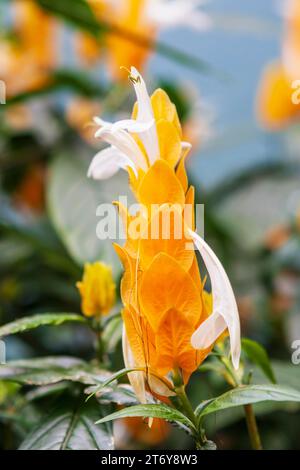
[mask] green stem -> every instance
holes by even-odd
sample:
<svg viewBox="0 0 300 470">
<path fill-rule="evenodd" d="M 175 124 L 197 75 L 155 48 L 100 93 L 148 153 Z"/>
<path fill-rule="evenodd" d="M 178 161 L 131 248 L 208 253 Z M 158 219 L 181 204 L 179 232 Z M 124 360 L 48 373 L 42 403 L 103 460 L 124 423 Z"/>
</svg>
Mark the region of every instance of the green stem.
<svg viewBox="0 0 300 470">
<path fill-rule="evenodd" d="M 255 450 L 262 450 L 262 445 L 259 432 L 258 429 L 256 419 L 253 408 L 251 404 L 247 404 L 249 405 L 244 405 L 244 408 L 246 419 L 248 431 L 252 447 Z"/>
<path fill-rule="evenodd" d="M 262 445 L 256 419 L 252 405 L 248 404 L 249 405 L 244 405 L 245 416 L 247 425 L 248 432 L 252 448 L 256 450 L 262 450 Z M 231 365 L 231 363 L 227 357 L 222 354 L 219 359 L 225 367 L 230 377 L 230 382 L 228 382 L 233 388 L 237 388 L 243 384 L 235 372 Z"/>
<path fill-rule="evenodd" d="M 183 410 L 185 414 L 193 424 L 194 428 L 193 436 L 195 440 L 196 449 L 201 449 L 205 443 L 206 439 L 205 435 L 203 430 L 199 430 L 198 422 L 192 406 L 187 396 L 185 391 L 185 387 L 182 381 L 181 375 L 178 371 L 174 372 L 173 381 L 175 386 L 175 390 L 176 394 L 180 401 Z"/>
</svg>

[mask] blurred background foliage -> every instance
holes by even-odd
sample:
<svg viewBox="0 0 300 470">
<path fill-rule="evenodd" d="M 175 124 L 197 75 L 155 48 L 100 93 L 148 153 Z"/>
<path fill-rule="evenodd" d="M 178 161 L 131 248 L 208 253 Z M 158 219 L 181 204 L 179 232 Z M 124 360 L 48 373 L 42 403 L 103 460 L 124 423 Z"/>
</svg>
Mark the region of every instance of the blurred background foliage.
<svg viewBox="0 0 300 470">
<path fill-rule="evenodd" d="M 188 161 L 191 182 L 196 186 L 198 202 L 205 204 L 205 235 L 226 266 L 237 294 L 243 334 L 261 342 L 270 354 L 277 381 L 300 390 L 300 367 L 291 363 L 291 343 L 300 337 L 300 235 L 299 122 L 274 134 L 268 133 L 257 125 L 254 109 L 255 97 L 261 71 L 266 63 L 280 52 L 283 19 L 276 9 L 277 2 L 211 0 L 204 8 L 211 21 L 209 30 L 200 31 L 182 28 L 152 32 L 124 27 L 119 19 L 83 0 L 1 0 L 0 79 L 6 83 L 6 105 L 0 105 L 0 325 L 35 313 L 62 312 L 81 313 L 80 300 L 75 284 L 81 278 L 84 262 L 102 260 L 112 265 L 116 283 L 122 270 L 109 241 L 100 241 L 96 236 L 96 209 L 99 204 L 117 199 L 119 194 L 127 194 L 126 174 L 119 174 L 108 182 L 93 182 L 85 177 L 92 155 L 100 148 L 93 138 L 92 117 L 97 114 L 113 120 L 128 113 L 134 101 L 127 84 L 127 73 L 119 70 L 119 66 L 130 66 L 134 58 L 144 74 L 147 69 L 152 89 L 163 86 L 177 106 L 186 139 L 192 142 L 194 149 Z M 0 447 L 16 448 L 38 421 L 51 402 L 54 393 L 66 396 L 68 387 L 63 380 L 70 365 L 55 364 L 54 370 L 64 369 L 61 379 L 43 387 L 38 396 L 28 382 L 22 389 L 14 382 L 0 381 Z M 46 326 L 6 339 L 8 361 L 59 355 L 74 356 L 78 361 L 93 358 L 94 335 L 81 323 L 67 323 L 57 328 Z M 276 404 L 258 404 L 256 410 L 265 448 L 300 449 L 299 405 Z M 137 418 L 115 424 L 115 437 L 120 448 L 188 448 L 192 446 L 187 435 L 184 440 L 176 428 L 160 423 L 151 431 Z M 241 409 L 222 412 L 209 418 L 209 430 L 219 448 L 244 448 L 249 445 Z M 228 389 L 222 378 L 205 371 L 195 374 L 188 388 L 194 404 Z M 118 316 L 112 322 L 109 349 L 112 371 L 122 367 L 120 340 L 121 323 Z M 41 374 L 35 385 L 42 384 L 47 363 L 33 366 Z M 27 2 L 35 9 L 27 18 L 21 7 Z M 253 373 L 257 383 L 265 381 L 254 367 Z"/>
</svg>

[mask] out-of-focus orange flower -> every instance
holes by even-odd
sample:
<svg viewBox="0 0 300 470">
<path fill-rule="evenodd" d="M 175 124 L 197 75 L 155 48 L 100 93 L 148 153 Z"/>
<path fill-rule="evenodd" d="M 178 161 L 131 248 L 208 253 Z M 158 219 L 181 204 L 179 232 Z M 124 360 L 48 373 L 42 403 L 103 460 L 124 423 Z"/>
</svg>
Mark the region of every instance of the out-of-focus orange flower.
<svg viewBox="0 0 300 470">
<path fill-rule="evenodd" d="M 260 83 L 257 96 L 256 104 L 258 120 L 262 126 L 269 130 L 278 130 L 284 128 L 292 122 L 300 118 L 300 103 L 299 94 L 295 87 L 295 81 L 300 79 L 300 9 L 299 0 L 287 0 L 285 4 L 286 5 L 285 18 L 285 27 L 281 60 L 268 65 L 264 71 Z"/>
<path fill-rule="evenodd" d="M 145 419 L 136 417 L 122 419 L 120 424 L 121 430 L 118 446 L 128 448 L 128 441 L 129 439 L 145 446 L 149 446 L 153 447 L 157 446 L 165 441 L 169 435 L 171 430 L 171 425 L 167 422 L 161 419 L 154 418 L 150 428 Z"/>
<path fill-rule="evenodd" d="M 204 30 L 211 26 L 211 22 L 207 15 L 197 9 L 198 0 L 192 2 L 173 0 L 169 1 L 161 0 L 88 0 L 96 18 L 106 24 L 110 30 L 105 38 L 105 46 L 107 46 L 107 57 L 113 77 L 119 81 L 124 81 L 124 75 L 120 70 L 121 65 L 129 69 L 132 63 L 142 70 L 151 51 L 152 45 L 160 28 L 166 28 L 181 24 Z M 103 53 L 103 47 L 93 36 L 81 35 L 76 38 L 78 55 L 89 65 L 93 65 Z"/>
<path fill-rule="evenodd" d="M 0 44 L 0 74 L 7 86 L 7 93 L 8 97 L 27 91 L 33 91 L 43 86 L 48 79 L 48 73 L 55 63 L 56 57 L 56 50 L 55 45 L 57 28 L 55 21 L 41 9 L 37 5 L 33 0 L 22 1 L 16 0 L 13 3 L 13 16 L 16 39 L 10 39 L 2 40 Z"/>
<path fill-rule="evenodd" d="M 35 164 L 31 167 L 30 167 L 17 190 L 14 195 L 14 200 L 17 205 L 26 210 L 29 208 L 31 210 L 38 213 L 44 209 L 45 203 L 45 196 L 44 192 L 45 184 L 45 169 L 43 164 Z"/>
<path fill-rule="evenodd" d="M 269 249 L 273 251 L 277 250 L 278 249 L 286 243 L 290 238 L 292 233 L 291 228 L 285 225 L 281 225 L 272 229 L 266 234 L 265 241 L 265 246 Z"/>
<path fill-rule="evenodd" d="M 96 18 L 106 21 L 115 28 L 120 28 L 125 36 L 120 38 L 119 34 L 109 34 L 106 38 L 106 45 L 108 49 L 108 60 L 112 74 L 115 79 L 123 81 L 125 76 L 119 67 L 123 66 L 129 68 L 133 62 L 139 67 L 142 68 L 149 54 L 149 49 L 138 44 L 132 40 L 132 35 L 141 35 L 146 38 L 153 40 L 155 35 L 155 28 L 147 18 L 145 14 L 145 7 L 148 0 L 120 0 L 117 4 L 112 1 L 105 2 L 101 1 L 88 0 Z M 102 47 L 97 40 L 90 36 L 86 35 L 81 35 L 77 41 L 77 49 L 80 57 L 89 65 L 93 65 L 100 58 Z M 127 33 L 129 36 L 128 40 L 126 37 Z"/>
<path fill-rule="evenodd" d="M 129 173 L 131 187 L 140 207 L 139 212 L 133 216 L 127 213 L 126 208 L 119 205 L 119 209 L 126 228 L 127 239 L 124 246 L 114 245 L 125 270 L 121 285 L 121 295 L 124 306 L 123 354 L 126 367 L 143 369 L 129 373 L 129 378 L 137 396 L 142 403 L 146 400 L 146 389 L 159 396 L 171 396 L 178 376 L 184 385 L 205 358 L 215 343 L 228 328 L 230 334 L 232 359 L 236 369 L 239 363 L 240 347 L 240 327 L 236 301 L 228 278 L 220 262 L 209 246 L 195 233 L 194 208 L 194 188 L 189 186 L 184 161 L 191 144 L 182 141 L 182 132 L 176 108 L 164 91 L 159 89 L 149 96 L 144 81 L 136 69 L 132 67 L 130 77 L 137 95 L 137 102 L 134 107 L 132 118 L 111 124 L 96 117 L 95 121 L 100 127 L 96 133 L 97 137 L 111 144 L 111 146 L 97 154 L 90 166 L 88 174 L 96 179 L 108 178 L 121 168 L 125 168 Z M 204 291 L 204 286 L 200 276 L 193 241 L 200 251 L 211 279 L 212 289 L 212 301 Z M 164 224 L 169 222 L 168 231 L 164 232 Z M 187 216 L 185 209 L 192 209 Z"/>
<path fill-rule="evenodd" d="M 99 103 L 86 98 L 74 98 L 68 105 L 66 109 L 66 119 L 69 125 L 77 131 L 84 140 L 91 144 L 95 143 L 94 134 L 94 126 L 91 126 L 91 124 L 95 115 L 100 114 L 101 108 Z"/>
</svg>

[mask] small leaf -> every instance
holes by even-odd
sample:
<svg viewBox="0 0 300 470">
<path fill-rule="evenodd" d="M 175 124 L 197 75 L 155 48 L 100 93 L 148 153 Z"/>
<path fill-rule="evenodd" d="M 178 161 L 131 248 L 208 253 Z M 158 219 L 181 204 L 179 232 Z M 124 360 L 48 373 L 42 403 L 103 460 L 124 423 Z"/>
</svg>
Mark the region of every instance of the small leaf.
<svg viewBox="0 0 300 470">
<path fill-rule="evenodd" d="M 68 407 L 61 406 L 48 416 L 48 418 L 43 418 L 42 422 L 29 434 L 20 446 L 20 450 L 112 450 L 114 447 L 111 427 L 106 425 L 96 425 L 95 422 L 100 412 L 102 414 L 106 407 L 101 407 L 90 404 L 81 404 L 76 405 L 71 403 Z"/>
<path fill-rule="evenodd" d="M 99 397 L 98 402 L 105 404 L 114 403 L 118 405 L 129 406 L 135 405 L 139 404 L 135 394 L 131 387 L 127 384 L 118 384 L 118 385 L 110 388 L 102 392 L 101 395 L 98 391 L 94 396 Z M 85 391 L 86 394 L 93 392 L 92 387 L 88 387 Z M 149 402 L 151 402 L 151 397 L 149 393 Z"/>
<path fill-rule="evenodd" d="M 247 338 L 242 338 L 242 348 L 246 355 L 248 356 L 249 360 L 258 365 L 264 373 L 269 380 L 274 384 L 276 383 L 276 380 L 272 366 L 267 353 L 264 347 L 255 341 Z"/>
<path fill-rule="evenodd" d="M 144 405 L 138 405 L 126 408 L 119 411 L 111 414 L 97 421 L 97 423 L 103 423 L 117 419 L 121 418 L 132 417 L 141 417 L 158 418 L 173 422 L 179 423 L 185 426 L 190 429 L 194 429 L 193 423 L 183 414 L 179 411 L 166 405 L 160 404 L 146 404 Z"/>
<path fill-rule="evenodd" d="M 86 318 L 81 315 L 69 313 L 45 313 L 22 318 L 12 322 L 0 327 L 0 338 L 6 336 L 13 334 L 24 332 L 39 327 L 39 326 L 52 325 L 58 326 L 66 322 L 74 322 L 87 323 Z"/>
<path fill-rule="evenodd" d="M 124 368 L 113 374 L 109 377 L 103 382 L 101 384 L 91 388 L 91 392 L 89 396 L 87 397 L 87 401 L 93 396 L 96 394 L 99 394 L 99 392 L 109 386 L 111 383 L 128 374 L 128 373 L 140 370 L 143 370 L 143 368 Z"/>
<path fill-rule="evenodd" d="M 250 404 L 268 401 L 276 401 L 283 402 L 285 401 L 300 402 L 300 392 L 291 388 L 278 385 L 251 385 L 247 386 L 241 386 L 223 394 L 216 398 L 204 402 L 199 405 L 195 411 L 196 415 L 200 418 L 211 413 L 230 408 Z"/>
</svg>

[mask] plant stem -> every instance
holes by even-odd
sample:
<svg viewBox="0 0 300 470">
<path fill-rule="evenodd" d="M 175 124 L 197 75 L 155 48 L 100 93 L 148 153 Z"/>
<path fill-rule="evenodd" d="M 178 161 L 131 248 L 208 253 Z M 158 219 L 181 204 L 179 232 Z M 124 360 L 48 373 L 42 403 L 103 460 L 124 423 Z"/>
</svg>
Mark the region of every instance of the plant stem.
<svg viewBox="0 0 300 470">
<path fill-rule="evenodd" d="M 262 445 L 259 432 L 258 429 L 256 419 L 253 408 L 251 404 L 247 404 L 249 405 L 244 405 L 244 408 L 246 419 L 248 431 L 252 447 L 255 450 L 262 450 Z"/>
<path fill-rule="evenodd" d="M 185 391 L 185 387 L 182 381 L 181 375 L 178 371 L 174 371 L 173 381 L 175 386 L 175 390 L 176 394 L 180 401 L 183 410 L 185 414 L 189 419 L 193 425 L 194 429 L 193 436 L 195 440 L 196 449 L 200 450 L 203 446 L 206 440 L 203 430 L 199 430 L 198 422 L 196 417 L 192 406 L 187 396 Z"/>
<path fill-rule="evenodd" d="M 262 445 L 260 436 L 253 408 L 251 404 L 247 404 L 249 405 L 244 405 L 245 416 L 250 440 L 252 448 L 256 450 L 262 450 Z M 224 355 L 219 357 L 219 360 L 222 362 L 230 376 L 230 381 L 227 382 L 234 388 L 239 387 L 243 385 L 241 381 L 233 369 L 230 362 Z"/>
</svg>

